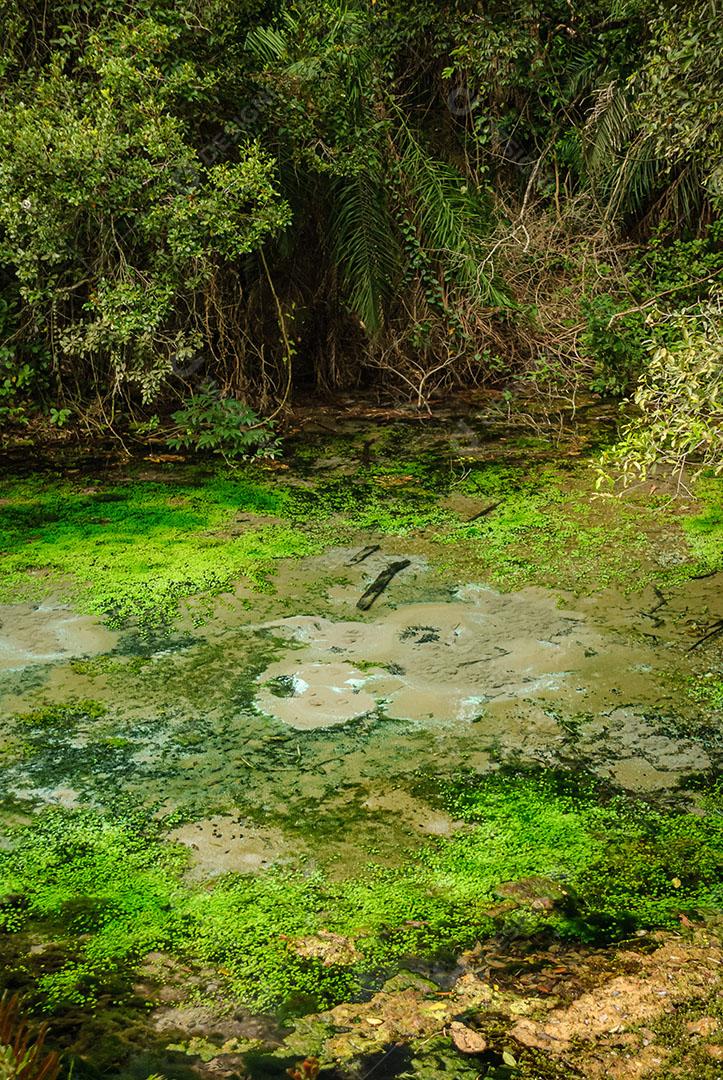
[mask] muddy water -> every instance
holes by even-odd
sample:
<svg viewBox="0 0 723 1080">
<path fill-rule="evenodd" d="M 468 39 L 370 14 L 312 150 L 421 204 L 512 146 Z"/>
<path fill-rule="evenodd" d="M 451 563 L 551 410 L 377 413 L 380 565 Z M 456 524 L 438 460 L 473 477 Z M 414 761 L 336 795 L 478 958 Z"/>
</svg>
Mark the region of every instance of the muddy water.
<svg viewBox="0 0 723 1080">
<path fill-rule="evenodd" d="M 22 604 L 12 605 L 0 605 L 0 672 L 20 671 L 45 662 L 58 662 L 77 657 L 101 654 L 113 648 L 118 637 L 92 617 L 78 614 L 64 605 L 49 602 L 37 605 Z"/>
<path fill-rule="evenodd" d="M 577 596 L 558 588 L 495 589 L 479 574 L 450 569 L 449 549 L 422 528 L 394 537 L 369 528 L 311 557 L 279 562 L 263 591 L 241 583 L 230 593 L 192 605 L 169 634 L 147 638 L 131 628 L 116 632 L 48 596 L 41 604 L 0 605 L 0 822 L 26 823 L 42 808 L 144 806 L 156 814 L 169 841 L 187 848 L 186 883 L 202 894 L 226 874 L 263 875 L 274 866 L 339 879 L 362 880 L 370 865 L 407 866 L 422 847 L 467 841 L 470 826 L 446 809 L 438 788 L 449 778 L 490 775 L 505 765 L 555 767 L 584 772 L 657 803 L 697 804 L 700 774 L 719 767 L 723 745 L 710 720 L 710 709 L 685 692 L 686 678 L 715 668 L 716 650 L 691 654 L 690 645 L 719 612 L 723 574 L 626 593 L 611 588 Z M 187 1039 L 192 1071 L 157 1070 L 170 1076 L 249 1075 L 232 1053 L 257 1039 L 272 1047 L 283 1040 L 275 1023 L 214 998 L 219 972 L 204 972 L 198 987 L 177 957 L 151 952 L 139 974 L 140 997 L 157 1005 L 146 1021 L 164 1040 Z M 440 977 L 444 1001 L 429 1002 L 430 982 L 405 983 L 362 1004 L 340 1004 L 329 1018 L 334 1058 L 375 1052 L 387 1062 L 389 1047 L 424 1036 L 423 1044 L 460 1015 L 489 1004 L 489 987 L 467 972 L 450 991 L 454 977 L 446 968 Z M 353 939 L 322 929 L 295 942 L 296 955 L 347 966 L 358 958 Z M 356 607 L 361 595 L 390 562 L 408 562 L 367 613 Z M 349 454 L 320 460 L 293 482 L 313 487 L 316 473 L 352 476 Z M 302 1023 L 277 1071 L 253 1076 L 281 1075 L 314 1044 Z M 468 522 L 489 500 L 457 494 L 438 500 Z M 467 445 L 463 426 L 455 450 L 494 461 L 501 442 Z M 661 558 L 680 562 L 681 535 L 664 533 Z M 230 527 L 233 535 L 274 520 L 245 514 Z M 548 1029 L 529 1025 L 514 1038 L 538 1046 Z M 363 1070 L 333 1075 L 392 1077 L 370 1057 Z M 508 1003 L 515 1025 L 528 1007 L 526 999 Z M 493 957 L 489 983 L 496 988 L 503 965 Z M 559 957 L 551 952 L 548 965 L 559 972 Z M 584 968 L 590 958 L 582 948 L 577 959 Z M 419 1076 L 443 1075 L 429 1066 Z M 579 1075 L 596 1075 L 585 1062 Z M 223 1054 L 202 1065 L 223 1044 Z"/>
<path fill-rule="evenodd" d="M 428 802 L 423 792 L 431 779 L 465 770 L 484 774 L 505 763 L 580 766 L 630 791 L 661 796 L 684 787 L 688 778 L 711 768 L 718 750 L 694 705 L 681 694 L 675 678 L 686 668 L 687 619 L 705 609 L 716 589 L 715 581 L 692 582 L 663 598 L 652 592 L 626 598 L 611 592 L 583 599 L 536 587 L 504 594 L 482 583 L 446 581 L 424 558 L 408 551 L 410 563 L 368 613 L 358 612 L 356 600 L 381 569 L 404 552 L 403 541 L 390 542 L 359 565 L 353 562 L 366 538 L 357 545 L 281 566 L 268 595 L 241 588 L 218 603 L 216 616 L 202 628 L 183 627 L 156 649 L 129 635 L 113 634 L 92 619 L 52 605 L 6 607 L 0 615 L 3 710 L 7 716 L 67 702 L 98 702 L 92 717 L 83 715 L 14 762 L 11 742 L 5 746 L 4 791 L 24 805 L 102 805 L 121 793 L 179 815 L 187 822 L 170 835 L 192 851 L 191 880 L 232 872 L 257 873 L 274 864 L 318 864 L 336 876 L 353 872 L 368 855 L 392 863 L 417 843 L 460 827 Z"/>
</svg>

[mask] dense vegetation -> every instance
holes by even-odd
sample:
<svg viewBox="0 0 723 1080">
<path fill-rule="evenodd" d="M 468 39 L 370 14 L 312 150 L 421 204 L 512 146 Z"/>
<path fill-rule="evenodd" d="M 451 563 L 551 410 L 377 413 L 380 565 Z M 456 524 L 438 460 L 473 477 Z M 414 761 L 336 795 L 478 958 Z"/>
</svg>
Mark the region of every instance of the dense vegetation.
<svg viewBox="0 0 723 1080">
<path fill-rule="evenodd" d="M 47 810 L 32 830 L 23 830 L 12 853 L 0 853 L 0 889 L 8 898 L 0 907 L 0 930 L 15 932 L 29 924 L 41 925 L 65 956 L 38 980 L 36 990 L 48 1005 L 82 1004 L 103 988 L 119 991 L 118 973 L 153 949 L 169 947 L 191 961 L 218 964 L 231 992 L 255 1006 L 323 1007 L 359 992 L 361 978 L 409 956 L 441 953 L 471 944 L 483 933 L 496 932 L 514 939 L 552 930 L 562 938 L 586 941 L 629 934 L 634 928 L 679 925 L 681 910 L 691 914 L 721 909 L 721 815 L 661 814 L 638 801 L 621 797 L 601 806 L 586 780 L 571 791 L 569 777 L 532 774 L 502 774 L 477 785 L 444 792 L 451 810 L 477 828 L 452 839 L 430 844 L 400 868 L 387 869 L 371 862 L 354 878 L 334 883 L 320 873 L 273 871 L 260 877 L 231 875 L 213 890 L 190 890 L 179 881 L 186 859 L 180 848 L 158 841 L 159 824 L 150 814 L 117 805 L 112 818 L 96 811 Z M 550 874 L 540 885 L 561 904 L 546 909 L 495 911 L 494 896 L 501 881 Z M 348 936 L 355 945 L 355 963 L 326 965 L 295 953 L 288 943 L 323 929 Z M 57 710 L 51 715 L 21 717 L 26 725 L 65 723 L 69 718 Z M 16 902 L 20 894 L 32 898 L 22 906 Z M 718 791 L 709 799 L 715 811 Z"/>
<path fill-rule="evenodd" d="M 373 0 L 136 0 L 2 1 L 0 152 L 0 419 L 7 428 L 43 415 L 55 426 L 136 437 L 156 433 L 178 447 L 206 447 L 237 456 L 273 441 L 269 425 L 301 387 L 325 391 L 381 385 L 422 405 L 451 386 L 540 386 L 570 395 L 581 389 L 635 398 L 645 418 L 626 431 L 623 452 L 630 472 L 661 456 L 673 463 L 720 461 L 723 391 L 720 301 L 723 267 L 719 215 L 723 200 L 720 8 L 716 0 L 537 1 L 531 4 Z"/>
</svg>

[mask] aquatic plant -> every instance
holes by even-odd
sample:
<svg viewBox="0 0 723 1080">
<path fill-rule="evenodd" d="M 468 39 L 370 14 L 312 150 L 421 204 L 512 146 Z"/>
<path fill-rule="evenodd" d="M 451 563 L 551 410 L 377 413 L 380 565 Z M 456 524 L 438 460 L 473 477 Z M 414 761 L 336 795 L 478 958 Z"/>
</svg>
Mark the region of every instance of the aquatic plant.
<svg viewBox="0 0 723 1080">
<path fill-rule="evenodd" d="M 64 944 L 65 963 L 38 976 L 37 988 L 49 1009 L 92 1001 L 105 987 L 116 993 L 146 952 L 162 949 L 193 965 L 215 968 L 227 994 L 261 1009 L 281 1005 L 293 1013 L 331 1005 L 358 992 L 362 980 L 392 971 L 405 957 L 450 954 L 489 934 L 524 936 L 548 934 L 584 941 L 610 940 L 640 929 L 679 925 L 681 913 L 691 918 L 723 906 L 723 829 L 717 789 L 707 796 L 708 814 L 662 811 L 629 797 L 612 797 L 566 773 L 503 773 L 453 785 L 445 796 L 449 810 L 469 824 L 466 830 L 432 842 L 396 867 L 370 864 L 346 879 L 334 880 L 305 868 L 272 869 L 259 875 L 228 875 L 210 886 L 196 887 L 181 880 L 188 853 L 163 839 L 163 826 L 153 814 L 116 806 L 113 816 L 92 810 L 49 810 L 13 832 L 10 850 L 0 850 L 0 898 L 0 925 L 5 932 L 43 933 Z M 538 878 L 547 881 L 550 903 L 499 905 L 500 885 Z M 295 944 L 324 931 L 351 942 L 347 960 L 325 963 Z"/>
<path fill-rule="evenodd" d="M 319 548 L 312 538 L 290 527 L 253 527 L 237 536 L 227 531 L 239 513 L 273 514 L 282 511 L 286 496 L 253 474 L 231 480 L 219 473 L 194 488 L 184 484 L 145 483 L 121 484 L 89 491 L 68 483 L 34 479 L 7 483 L 8 502 L 0 512 L 0 541 L 3 576 L 1 597 L 17 601 L 46 595 L 48 589 L 103 617 L 112 628 L 135 622 L 148 632 L 169 625 L 185 598 L 201 593 L 219 593 L 243 576 L 262 586 L 270 568 L 278 558 L 311 553 Z M 26 543 L 29 534 L 35 538 L 32 548 Z"/>
</svg>

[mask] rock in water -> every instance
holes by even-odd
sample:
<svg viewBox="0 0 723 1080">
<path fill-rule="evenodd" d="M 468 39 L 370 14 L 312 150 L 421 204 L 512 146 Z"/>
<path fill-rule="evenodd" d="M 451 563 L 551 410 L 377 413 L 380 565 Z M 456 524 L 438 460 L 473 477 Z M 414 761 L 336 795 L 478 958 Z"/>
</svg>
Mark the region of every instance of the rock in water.
<svg viewBox="0 0 723 1080">
<path fill-rule="evenodd" d="M 487 1041 L 477 1032 L 458 1021 L 453 1021 L 449 1027 L 451 1038 L 456 1049 L 462 1053 L 467 1054 L 479 1054 L 484 1052 L 487 1047 Z"/>
</svg>

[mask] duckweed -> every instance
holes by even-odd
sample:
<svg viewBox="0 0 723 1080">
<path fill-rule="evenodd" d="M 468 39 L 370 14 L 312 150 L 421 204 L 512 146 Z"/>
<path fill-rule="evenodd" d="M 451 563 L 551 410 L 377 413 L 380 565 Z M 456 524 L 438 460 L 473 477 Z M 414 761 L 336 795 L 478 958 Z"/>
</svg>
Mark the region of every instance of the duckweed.
<svg viewBox="0 0 723 1080">
<path fill-rule="evenodd" d="M 358 991 L 362 984 L 389 974 L 405 957 L 446 955 L 492 932 L 516 936 L 544 933 L 588 941 L 614 938 L 639 928 L 676 925 L 681 913 L 695 914 L 723 904 L 723 823 L 719 813 L 662 812 L 629 798 L 610 798 L 562 773 L 501 773 L 482 781 L 459 783 L 447 792 L 448 806 L 468 824 L 463 832 L 433 842 L 396 869 L 370 864 L 346 880 L 334 881 L 306 868 L 274 869 L 258 876 L 229 875 L 212 885 L 192 886 L 182 879 L 188 852 L 164 840 L 158 816 L 119 805 L 111 811 L 49 809 L 28 825 L 8 830 L 9 843 L 0 852 L 0 929 L 6 933 L 24 932 L 60 943 L 66 952 L 62 967 L 39 975 L 36 990 L 49 1009 L 90 1000 L 121 972 L 128 976 L 147 951 L 165 949 L 193 965 L 214 965 L 232 996 L 259 1009 L 283 1005 L 297 1011 L 327 1006 Z M 353 941 L 358 960 L 328 964 L 300 954 L 293 943 L 323 930 L 342 935 Z M 555 901 L 538 910 L 522 902 L 499 911 L 497 890 L 502 883 L 531 879 L 549 880 Z M 720 806 L 720 790 L 709 797 L 709 810 Z"/>
</svg>

